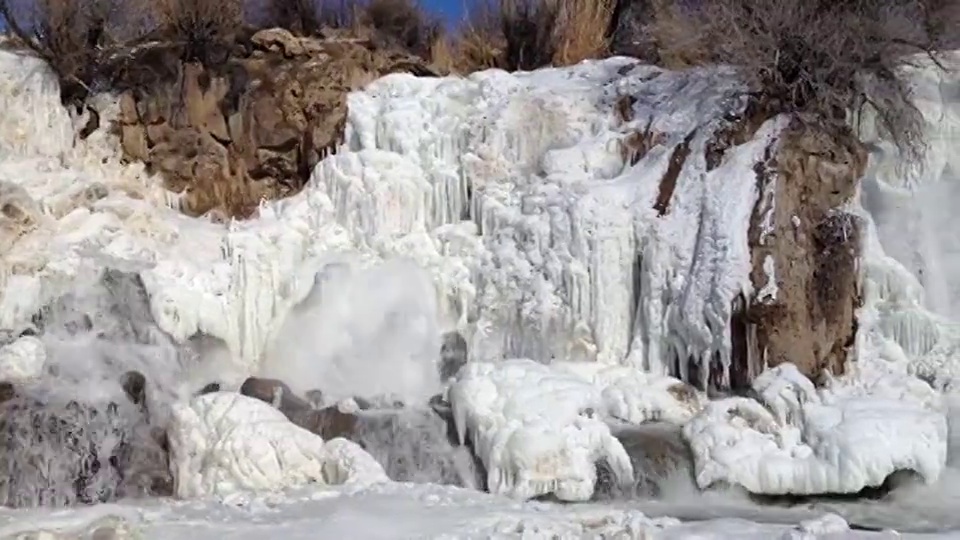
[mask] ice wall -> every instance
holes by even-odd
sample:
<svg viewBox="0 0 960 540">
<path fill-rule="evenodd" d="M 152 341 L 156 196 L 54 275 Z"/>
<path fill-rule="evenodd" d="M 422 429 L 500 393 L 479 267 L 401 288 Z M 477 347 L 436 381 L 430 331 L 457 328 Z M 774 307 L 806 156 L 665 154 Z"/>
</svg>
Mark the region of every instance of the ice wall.
<svg viewBox="0 0 960 540">
<path fill-rule="evenodd" d="M 922 162 L 905 166 L 890 143 L 878 137 L 868 118 L 861 126 L 861 138 L 872 147 L 871 166 L 861 186 L 862 212 L 871 224 L 865 239 L 864 275 L 867 304 L 861 315 L 860 345 L 867 357 L 884 360 L 867 368 L 883 371 L 905 369 L 931 382 L 938 388 L 952 388 L 960 354 L 960 235 L 960 217 L 955 210 L 960 193 L 960 79 L 956 72 L 945 72 L 920 58 L 917 67 L 909 71 L 915 82 L 916 103 L 927 120 L 925 137 L 930 145 Z M 960 66 L 960 54 L 954 53 L 944 59 L 944 64 L 955 70 Z"/>
<path fill-rule="evenodd" d="M 351 96 L 345 148 L 318 165 L 307 188 L 295 198 L 263 205 L 256 220 L 224 225 L 181 216 L 171 208 L 177 202 L 136 166 L 119 165 L 115 141 L 102 129 L 85 141 L 74 140 L 74 120 L 60 106 L 51 74 L 36 60 L 0 52 L 3 107 L 18 112 L 0 120 L 2 194 L 17 210 L 2 224 L 8 249 L 0 276 L 0 327 L 21 327 L 39 307 L 68 288 L 74 276 L 112 265 L 138 271 L 149 293 L 153 315 L 162 329 L 180 342 L 202 334 L 222 340 L 241 373 L 286 360 L 268 346 L 288 326 L 289 310 L 307 297 L 325 266 L 347 257 L 366 266 L 397 258 L 410 259 L 430 274 L 436 289 L 438 326 L 458 329 L 469 339 L 474 358 L 494 361 L 506 356 L 635 364 L 659 373 L 673 370 L 672 358 L 729 359 L 730 301 L 749 286 L 750 260 L 745 233 L 757 194 L 753 167 L 784 125 L 775 120 L 713 168 L 706 165 L 706 146 L 717 129 L 744 107 L 746 98 L 732 73 L 719 69 L 670 74 L 621 58 L 519 75 L 490 70 L 464 79 L 392 75 Z M 104 123 L 115 114 L 116 104 L 105 96 L 100 104 Z"/>
</svg>

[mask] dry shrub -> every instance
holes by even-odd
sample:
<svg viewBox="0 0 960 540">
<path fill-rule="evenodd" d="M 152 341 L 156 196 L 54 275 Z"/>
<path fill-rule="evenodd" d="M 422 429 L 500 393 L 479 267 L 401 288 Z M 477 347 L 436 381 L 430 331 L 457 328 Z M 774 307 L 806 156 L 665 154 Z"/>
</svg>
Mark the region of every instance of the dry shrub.
<svg viewBox="0 0 960 540">
<path fill-rule="evenodd" d="M 608 30 L 613 12 L 614 0 L 488 0 L 477 5 L 470 15 L 470 23 L 462 32 L 455 47 L 461 72 L 494 67 L 509 71 L 538 69 L 547 66 L 571 65 L 590 58 L 601 58 L 608 54 Z"/>
<path fill-rule="evenodd" d="M 359 18 L 359 23 L 374 30 L 379 37 L 422 58 L 429 58 L 433 46 L 441 37 L 441 25 L 438 19 L 430 15 L 414 0 L 370 0 L 364 5 Z"/>
<path fill-rule="evenodd" d="M 608 54 L 609 46 L 609 38 L 608 34 L 614 9 L 615 0 L 565 0 L 560 2 L 559 25 L 558 32 L 555 36 L 555 50 L 553 60 L 553 65 L 572 65 L 587 59 L 600 58 Z"/>
<path fill-rule="evenodd" d="M 317 35 L 322 28 L 343 28 L 351 26 L 355 19 L 355 10 L 353 2 L 346 0 L 267 0 L 266 9 L 266 26 L 285 28 L 295 34 L 304 36 Z"/>
<path fill-rule="evenodd" d="M 189 62 L 198 62 L 208 66 L 221 65 L 226 62 L 235 39 L 243 26 L 243 0 L 157 0 L 155 6 L 159 26 L 183 49 L 182 60 Z"/>
<path fill-rule="evenodd" d="M 61 97 L 64 103 L 79 103 L 85 99 L 97 79 L 102 49 L 109 44 L 110 24 L 115 15 L 115 6 L 107 0 L 38 0 L 30 6 L 15 5 L 9 0 L 0 0 L 0 13 L 6 21 L 9 28 L 19 39 L 21 43 L 31 49 L 48 63 L 61 80 Z"/>
<path fill-rule="evenodd" d="M 453 71 L 464 73 L 500 67 L 504 64 L 502 60 L 506 46 L 504 37 L 499 24 L 499 11 L 496 5 L 490 1 L 480 1 L 473 6 L 469 14 L 469 21 L 454 40 L 450 40 L 448 47 L 454 61 L 450 62 Z"/>
<path fill-rule="evenodd" d="M 923 53 L 936 62 L 936 45 L 942 37 L 935 28 L 935 17 L 944 17 L 953 7 L 944 2 L 937 12 L 928 10 L 922 0 L 704 0 L 695 7 L 661 4 L 650 27 L 662 57 L 674 63 L 724 63 L 741 67 L 766 97 L 773 99 L 781 111 L 811 113 L 821 120 L 839 127 L 847 124 L 849 113 L 871 112 L 881 133 L 896 144 L 906 161 L 917 161 L 925 150 L 923 117 L 914 104 L 912 89 L 901 68 L 907 64 L 909 53 Z"/>
<path fill-rule="evenodd" d="M 509 71 L 520 70 L 531 70 L 551 65 L 557 50 L 557 38 L 560 27 L 561 0 L 499 0 L 499 22 L 504 44 L 500 67 Z"/>
</svg>

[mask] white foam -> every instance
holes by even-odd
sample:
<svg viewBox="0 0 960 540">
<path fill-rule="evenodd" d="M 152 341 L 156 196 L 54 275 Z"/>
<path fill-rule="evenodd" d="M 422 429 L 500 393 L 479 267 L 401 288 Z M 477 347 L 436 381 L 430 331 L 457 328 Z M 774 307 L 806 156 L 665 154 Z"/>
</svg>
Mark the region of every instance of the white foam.
<svg viewBox="0 0 960 540">
<path fill-rule="evenodd" d="M 174 408 L 171 424 L 168 430 L 171 455 L 171 469 L 174 474 L 176 496 L 183 498 L 211 496 L 226 497 L 244 492 L 271 491 L 313 483 L 336 485 L 346 484 L 361 485 L 388 481 L 382 467 L 356 444 L 343 439 L 324 441 L 318 436 L 291 423 L 280 411 L 261 401 L 234 393 L 217 392 L 196 397 L 188 404 L 181 404 Z"/>
<path fill-rule="evenodd" d="M 701 413 L 683 428 L 693 452 L 698 486 L 705 488 L 720 482 L 742 486 L 752 493 L 779 494 L 855 493 L 866 487 L 881 485 L 888 476 L 897 471 L 915 471 L 929 483 L 937 481 L 945 462 L 947 449 L 947 425 L 939 398 L 931 388 L 920 381 L 901 378 L 882 378 L 869 387 L 838 384 L 819 390 L 791 364 L 782 364 L 761 374 L 753 383 L 761 402 L 745 398 L 729 398 L 709 403 Z"/>
</svg>

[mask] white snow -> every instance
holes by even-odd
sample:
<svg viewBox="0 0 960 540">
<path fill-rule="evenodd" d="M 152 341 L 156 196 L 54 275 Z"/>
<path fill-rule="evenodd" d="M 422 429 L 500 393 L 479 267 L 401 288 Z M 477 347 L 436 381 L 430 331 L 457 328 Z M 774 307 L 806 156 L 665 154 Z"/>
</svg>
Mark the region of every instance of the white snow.
<svg viewBox="0 0 960 540">
<path fill-rule="evenodd" d="M 168 431 L 176 495 L 181 498 L 209 496 L 227 497 L 249 491 L 275 491 L 308 483 L 365 485 L 387 481 L 383 468 L 368 454 L 354 443 L 343 439 L 325 441 L 318 436 L 293 424 L 277 409 L 257 399 L 230 392 L 216 392 L 196 397 L 188 404 L 180 404 L 174 408 L 172 421 Z"/>
<path fill-rule="evenodd" d="M 783 494 L 854 493 L 866 487 L 879 486 L 892 472 L 908 470 L 918 473 L 930 484 L 937 480 L 946 461 L 947 443 L 947 424 L 937 396 L 930 387 L 919 381 L 913 384 L 903 379 L 886 380 L 868 388 L 840 386 L 818 389 L 791 364 L 782 364 L 759 375 L 753 385 L 762 402 L 744 398 L 729 398 L 708 403 L 703 412 L 684 427 L 684 434 L 693 449 L 698 486 L 705 488 L 720 482 L 742 486 L 752 493 Z"/>
<path fill-rule="evenodd" d="M 44 345 L 38 338 L 31 336 L 23 336 L 10 344 L 0 347 L 0 381 L 13 382 L 36 378 L 42 374 L 46 364 L 46 351 Z"/>
</svg>

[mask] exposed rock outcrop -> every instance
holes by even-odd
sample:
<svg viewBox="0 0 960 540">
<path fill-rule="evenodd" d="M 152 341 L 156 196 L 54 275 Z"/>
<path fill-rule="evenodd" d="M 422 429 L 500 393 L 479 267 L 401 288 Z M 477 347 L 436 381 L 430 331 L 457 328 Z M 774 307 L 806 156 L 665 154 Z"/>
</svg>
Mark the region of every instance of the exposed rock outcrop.
<svg viewBox="0 0 960 540">
<path fill-rule="evenodd" d="M 756 168 L 760 197 L 751 220 L 749 235 L 753 264 L 751 275 L 754 292 L 734 329 L 734 356 L 731 385 L 744 388 L 764 367 L 791 361 L 807 376 L 816 381 L 825 371 L 841 375 L 853 359 L 857 323 L 856 312 L 861 304 L 859 261 L 861 246 L 861 221 L 842 208 L 856 196 L 856 187 L 866 168 L 867 156 L 862 145 L 850 133 L 834 133 L 797 118 L 775 147 L 770 149 L 767 163 Z"/>
<path fill-rule="evenodd" d="M 149 168 L 162 174 L 170 189 L 183 194 L 180 205 L 185 213 L 198 216 L 213 210 L 221 217 L 247 217 L 253 213 L 261 200 L 281 198 L 297 192 L 303 186 L 315 164 L 341 142 L 347 111 L 346 94 L 384 75 L 395 72 L 409 72 L 420 75 L 433 74 L 419 59 L 402 53 L 374 48 L 369 40 L 333 34 L 320 38 L 299 38 L 280 28 L 258 31 L 223 64 L 214 69 L 195 63 L 180 63 L 173 48 L 150 47 L 137 54 L 117 77 L 132 87 L 121 95 L 118 129 L 126 158 L 145 162 Z"/>
</svg>

